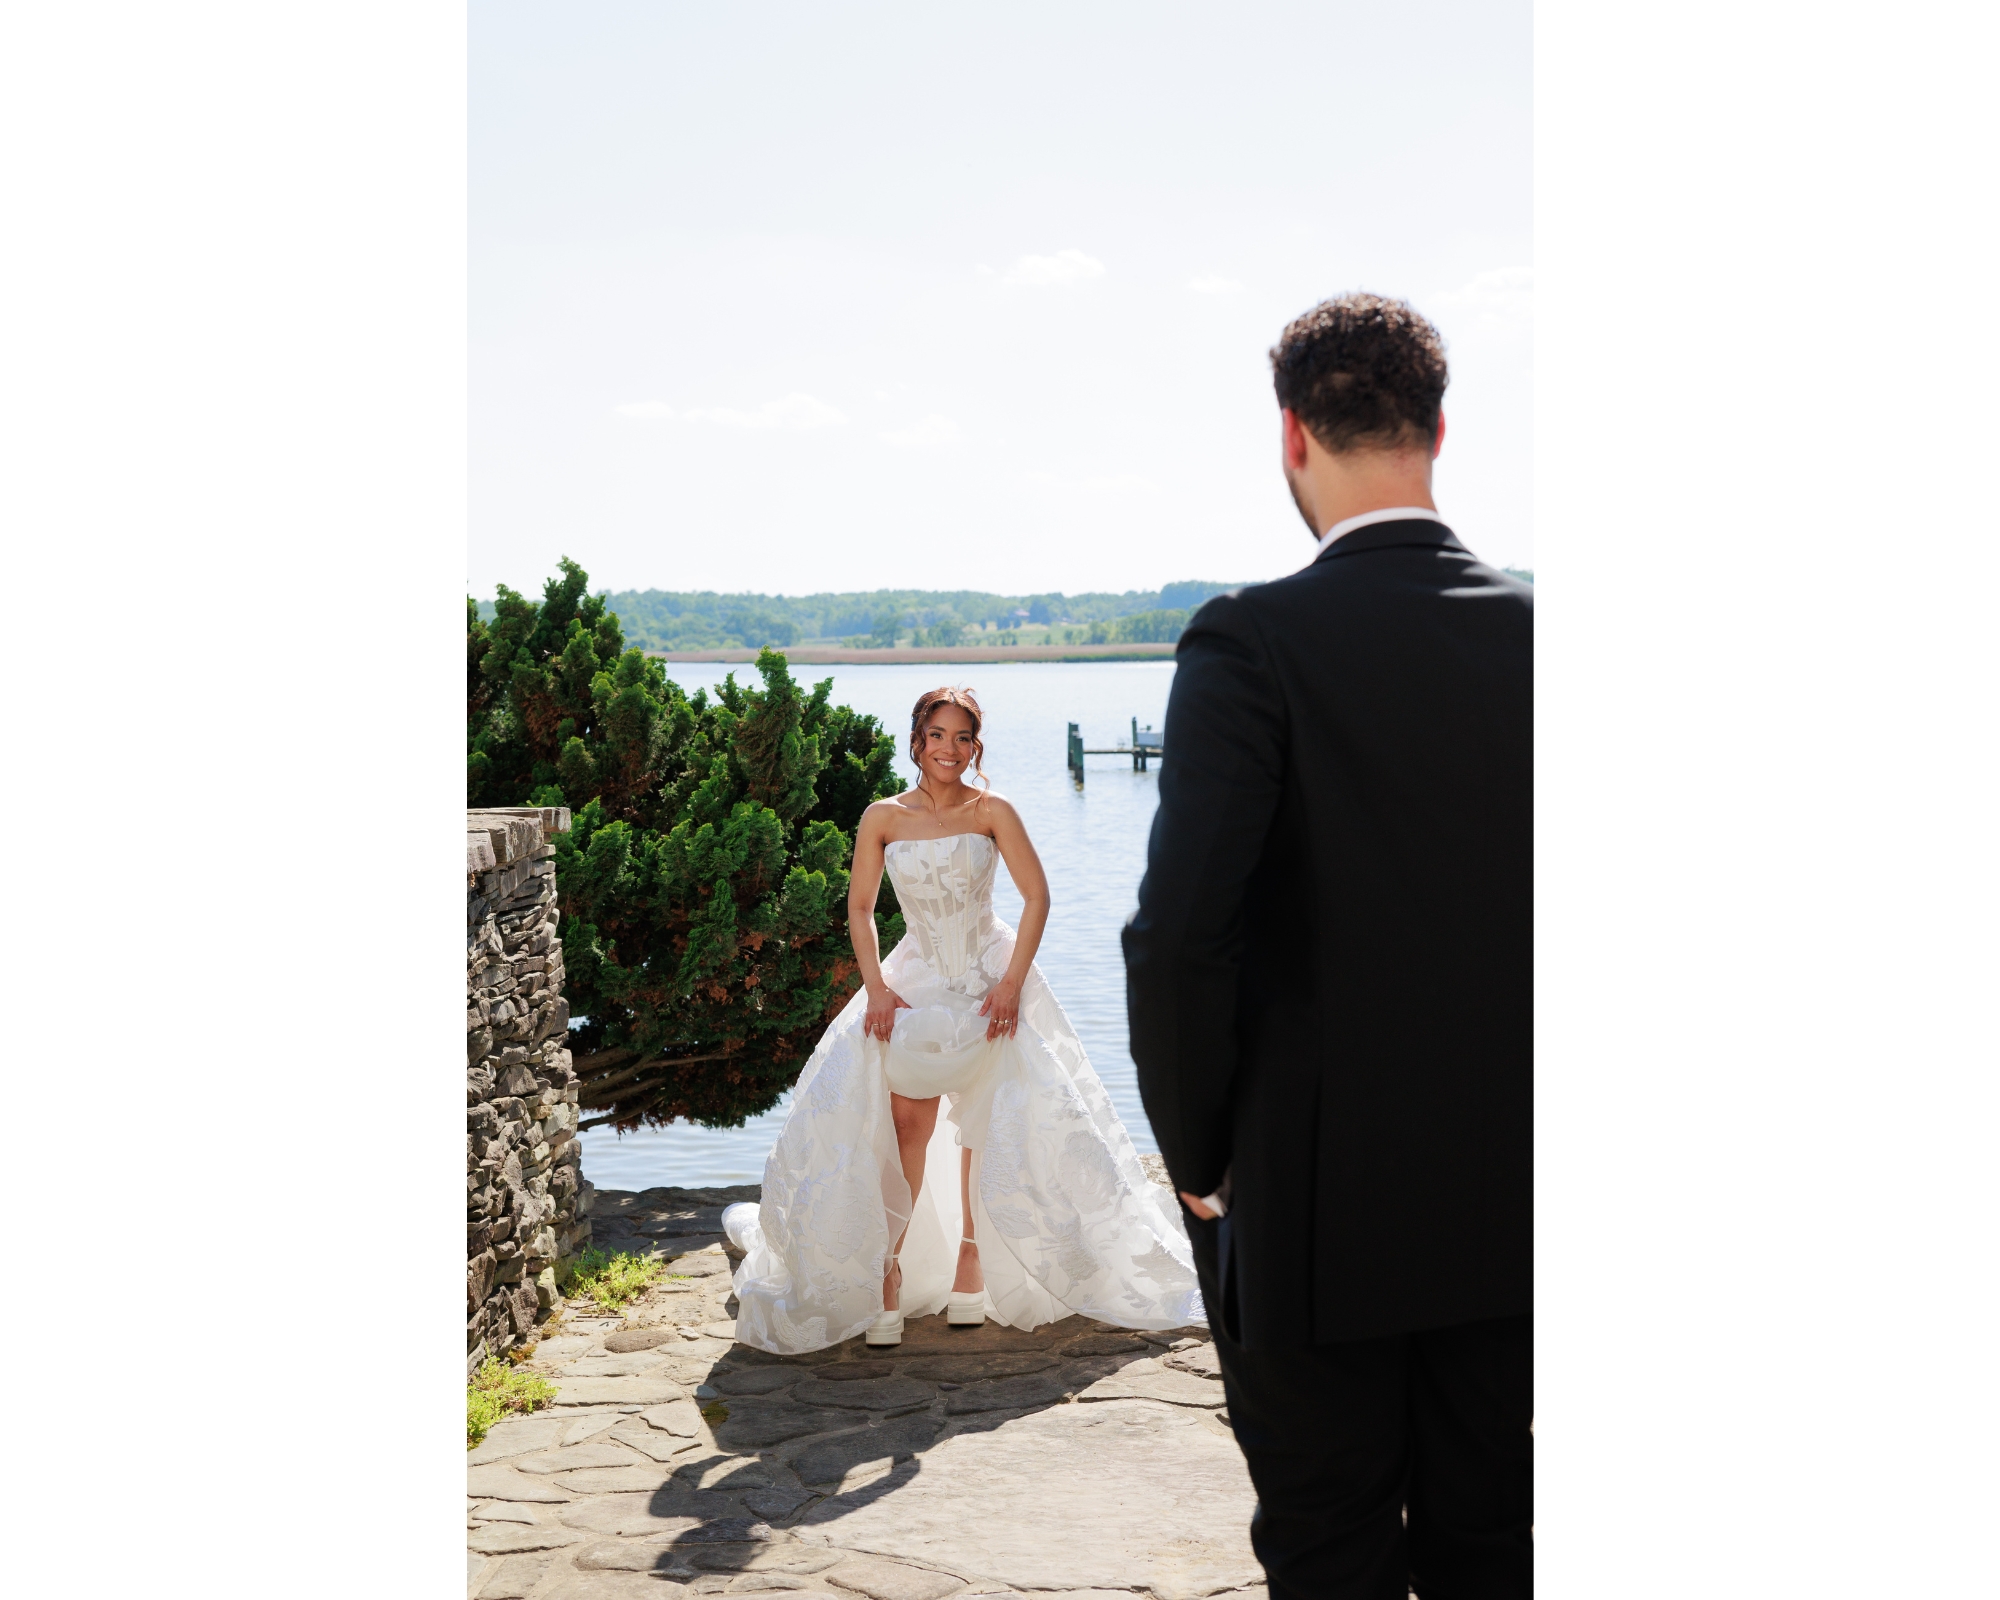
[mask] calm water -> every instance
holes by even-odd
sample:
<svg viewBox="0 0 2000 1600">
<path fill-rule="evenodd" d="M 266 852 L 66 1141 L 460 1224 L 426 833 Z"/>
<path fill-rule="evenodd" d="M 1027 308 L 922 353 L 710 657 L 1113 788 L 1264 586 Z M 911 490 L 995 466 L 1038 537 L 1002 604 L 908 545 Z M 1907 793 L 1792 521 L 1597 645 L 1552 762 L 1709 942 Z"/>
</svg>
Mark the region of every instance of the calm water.
<svg viewBox="0 0 2000 1600">
<path fill-rule="evenodd" d="M 986 774 L 1022 813 L 1051 882 L 1053 913 L 1037 958 L 1141 1153 L 1158 1149 L 1140 1104 L 1127 1038 L 1119 931 L 1135 903 L 1155 801 L 1158 762 L 1148 774 L 1133 773 L 1125 757 L 1090 757 L 1085 789 L 1076 789 L 1065 767 L 1066 723 L 1078 721 L 1087 746 L 1106 747 L 1129 740 L 1130 720 L 1161 727 L 1174 664 L 1162 662 L 966 666 L 880 665 L 793 669 L 806 684 L 834 676 L 833 698 L 879 718 L 900 743 L 916 697 L 956 669 L 982 702 Z M 709 1130 L 682 1123 L 622 1135 L 601 1127 L 581 1134 L 584 1174 L 601 1189 L 757 1182 L 788 1102 L 737 1130 Z M 678 663 L 669 672 L 687 690 L 714 685 L 733 669 L 740 681 L 758 682 L 753 668 Z M 1021 903 L 1003 865 L 996 884 L 996 911 L 1017 925 Z M 914 768 L 903 758 L 897 768 L 906 783 L 914 780 Z"/>
</svg>

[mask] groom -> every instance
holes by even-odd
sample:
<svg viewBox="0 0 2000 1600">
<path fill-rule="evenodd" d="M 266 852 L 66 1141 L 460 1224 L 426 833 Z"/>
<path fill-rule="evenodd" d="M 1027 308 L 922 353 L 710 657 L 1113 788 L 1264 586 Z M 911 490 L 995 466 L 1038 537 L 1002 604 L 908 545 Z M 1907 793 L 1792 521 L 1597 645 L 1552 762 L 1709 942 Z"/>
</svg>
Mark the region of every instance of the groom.
<svg viewBox="0 0 2000 1600">
<path fill-rule="evenodd" d="M 1436 330 L 1405 303 L 1353 293 L 1321 304 L 1288 326 L 1272 353 L 1287 484 L 1319 550 L 1303 570 L 1204 605 L 1180 639 L 1147 872 L 1125 937 L 1131 1046 L 1147 1113 L 1184 1206 L 1238 1439 L 1259 1497 L 1251 1534 L 1274 1600 L 1482 1600 L 1531 1594 L 1532 590 L 1469 555 L 1433 507 L 1431 466 L 1444 437 L 1445 356 Z"/>
</svg>

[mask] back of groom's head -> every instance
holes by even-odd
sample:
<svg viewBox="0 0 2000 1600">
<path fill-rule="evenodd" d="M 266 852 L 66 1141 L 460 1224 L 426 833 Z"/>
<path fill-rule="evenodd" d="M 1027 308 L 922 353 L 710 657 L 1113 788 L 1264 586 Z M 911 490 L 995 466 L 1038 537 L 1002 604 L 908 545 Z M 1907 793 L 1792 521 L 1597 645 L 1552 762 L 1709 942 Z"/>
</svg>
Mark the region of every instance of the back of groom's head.
<svg viewBox="0 0 2000 1600">
<path fill-rule="evenodd" d="M 1427 454 L 1436 449 L 1442 400 L 1449 379 L 1443 343 L 1435 327 L 1405 302 L 1357 291 L 1326 300 L 1287 325 L 1270 354 L 1278 403 L 1293 413 L 1324 450 L 1331 451 L 1420 449 Z"/>
</svg>

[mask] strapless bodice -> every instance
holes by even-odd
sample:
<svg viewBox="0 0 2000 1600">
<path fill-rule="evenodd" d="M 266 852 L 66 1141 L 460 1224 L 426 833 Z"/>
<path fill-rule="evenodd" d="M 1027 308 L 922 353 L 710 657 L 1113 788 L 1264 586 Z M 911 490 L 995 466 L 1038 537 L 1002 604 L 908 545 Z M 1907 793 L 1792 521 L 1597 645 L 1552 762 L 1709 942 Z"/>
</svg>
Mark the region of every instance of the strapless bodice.
<svg viewBox="0 0 2000 1600">
<path fill-rule="evenodd" d="M 992 912 L 992 893 L 999 853 L 993 839 L 982 834 L 964 833 L 941 837 L 892 841 L 885 849 L 885 866 L 904 916 L 907 936 L 926 965 L 954 987 L 976 968 L 982 949 L 1004 929 Z"/>
</svg>

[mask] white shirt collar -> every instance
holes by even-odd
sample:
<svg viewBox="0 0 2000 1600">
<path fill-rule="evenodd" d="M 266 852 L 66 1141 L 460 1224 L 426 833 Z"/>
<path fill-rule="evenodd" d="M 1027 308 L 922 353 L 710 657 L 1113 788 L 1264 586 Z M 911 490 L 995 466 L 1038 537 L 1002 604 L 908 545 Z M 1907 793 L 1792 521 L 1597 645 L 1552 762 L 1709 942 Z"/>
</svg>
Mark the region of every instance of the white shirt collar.
<svg viewBox="0 0 2000 1600">
<path fill-rule="evenodd" d="M 1436 510 L 1422 507 L 1407 506 L 1378 509 L 1345 519 L 1333 525 L 1319 541 L 1318 553 L 1323 553 L 1338 540 L 1347 534 L 1361 528 L 1379 523 L 1402 520 L 1426 520 L 1441 523 L 1445 520 Z"/>
</svg>

